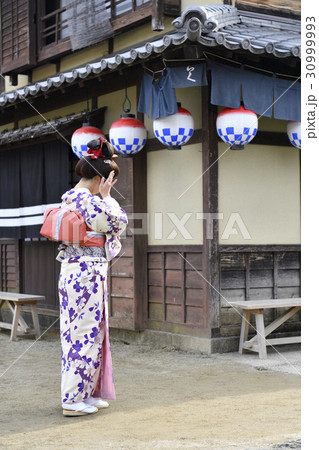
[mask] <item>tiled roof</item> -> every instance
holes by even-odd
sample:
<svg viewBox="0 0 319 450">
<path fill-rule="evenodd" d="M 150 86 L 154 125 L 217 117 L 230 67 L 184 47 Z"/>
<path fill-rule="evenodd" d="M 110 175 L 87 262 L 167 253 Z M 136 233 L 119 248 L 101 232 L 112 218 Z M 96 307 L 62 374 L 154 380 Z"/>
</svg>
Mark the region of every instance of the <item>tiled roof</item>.
<svg viewBox="0 0 319 450">
<path fill-rule="evenodd" d="M 28 126 L 14 130 L 6 131 L 0 133 L 0 146 L 14 143 L 20 141 L 18 142 L 26 141 L 34 139 L 53 134 L 62 130 L 71 124 L 86 118 L 86 112 L 81 112 L 83 113 L 71 114 L 65 117 L 55 119 L 55 120 L 38 123 Z"/>
<path fill-rule="evenodd" d="M 162 54 L 167 48 L 180 45 L 187 41 L 196 42 L 208 48 L 220 46 L 233 50 L 242 50 L 257 54 L 272 54 L 275 58 L 301 57 L 301 33 L 299 20 L 290 19 L 238 10 L 234 7 L 229 5 L 212 5 L 210 6 L 191 6 L 185 9 L 180 17 L 172 22 L 176 31 L 170 34 L 163 35 L 160 39 L 141 45 L 137 45 L 129 50 L 121 52 L 75 69 L 57 74 L 49 77 L 45 80 L 28 85 L 14 91 L 0 95 L 0 107 L 54 88 L 86 78 L 92 74 L 98 74 L 102 72 L 114 70 L 125 65 L 129 65 L 137 61 L 142 61 L 153 55 Z"/>
<path fill-rule="evenodd" d="M 223 46 L 228 49 L 234 50 L 243 49 L 255 54 L 269 53 L 278 58 L 293 57 L 301 57 L 301 36 L 300 21 L 292 19 L 285 19 L 279 17 L 237 10 L 236 8 L 228 5 L 221 5 L 219 6 L 191 6 L 184 11 L 181 16 L 173 21 L 173 25 L 179 32 L 185 34 L 190 41 L 194 41 L 208 47 Z"/>
</svg>

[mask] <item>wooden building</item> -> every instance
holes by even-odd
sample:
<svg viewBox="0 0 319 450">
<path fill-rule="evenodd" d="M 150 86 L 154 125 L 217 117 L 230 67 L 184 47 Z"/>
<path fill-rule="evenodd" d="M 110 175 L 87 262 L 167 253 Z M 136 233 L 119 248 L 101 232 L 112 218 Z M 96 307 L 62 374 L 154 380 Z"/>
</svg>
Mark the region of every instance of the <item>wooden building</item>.
<svg viewBox="0 0 319 450">
<path fill-rule="evenodd" d="M 145 125 L 148 132 L 147 144 L 136 156 L 119 159 L 121 174 L 113 195 L 130 216 L 128 231 L 122 241 L 122 253 L 110 264 L 109 289 L 110 326 L 112 335 L 128 340 L 151 341 L 184 349 L 208 352 L 237 350 L 241 318 L 227 303 L 231 300 L 300 297 L 300 150 L 292 146 L 286 132 L 287 123 L 298 115 L 298 89 L 300 73 L 300 1 L 216 1 L 209 7 L 205 1 L 173 0 L 140 1 L 120 0 L 0 0 L 0 65 L 2 75 L 0 85 L 0 290 L 46 295 L 47 302 L 40 306 L 58 315 L 57 279 L 60 265 L 56 262 L 57 244 L 40 238 L 39 232 L 44 205 L 60 202 L 61 194 L 75 183 L 73 168 L 77 160 L 69 144 L 73 132 L 80 127 L 88 112 L 93 122 L 107 134 L 112 123 L 121 116 L 126 87 L 132 111 Z M 155 138 L 152 119 L 137 110 L 144 73 L 150 74 L 155 80 L 169 68 L 183 67 L 199 63 L 205 64 L 208 84 L 175 88 L 176 98 L 193 115 L 195 131 L 190 141 L 179 150 L 170 151 Z M 269 113 L 259 112 L 258 131 L 254 139 L 241 151 L 229 150 L 216 131 L 216 115 L 227 105 L 227 93 L 234 83 L 221 85 L 221 103 L 213 103 L 216 67 L 231 71 L 239 87 L 237 102 L 245 101 L 240 79 L 251 74 L 292 84 L 293 95 L 269 101 Z M 300 331 L 300 315 L 283 325 L 279 331 L 288 335 Z"/>
</svg>

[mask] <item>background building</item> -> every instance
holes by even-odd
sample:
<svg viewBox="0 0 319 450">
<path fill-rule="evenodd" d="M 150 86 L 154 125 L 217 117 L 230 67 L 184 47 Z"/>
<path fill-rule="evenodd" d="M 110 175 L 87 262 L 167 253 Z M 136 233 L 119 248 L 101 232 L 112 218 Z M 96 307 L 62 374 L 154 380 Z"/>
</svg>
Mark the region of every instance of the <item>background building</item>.
<svg viewBox="0 0 319 450">
<path fill-rule="evenodd" d="M 55 260 L 58 245 L 41 238 L 39 232 L 44 205 L 59 203 L 62 193 L 75 183 L 72 171 L 77 159 L 69 144 L 73 132 L 83 124 L 89 112 L 91 120 L 107 134 L 112 123 L 121 117 L 126 93 L 131 103 L 131 111 L 145 124 L 148 133 L 146 146 L 133 157 L 118 158 L 121 174 L 113 195 L 131 216 L 121 255 L 111 263 L 109 281 L 110 328 L 113 335 L 127 339 L 147 339 L 187 349 L 213 352 L 237 349 L 241 318 L 228 304 L 228 300 L 300 297 L 300 150 L 292 145 L 287 136 L 287 122 L 300 120 L 300 2 L 266 1 L 221 1 L 209 6 L 200 1 L 141 1 L 67 0 L 53 1 L 1 0 L 1 34 L 0 159 L 0 289 L 46 295 L 44 325 L 58 315 L 57 279 L 60 265 Z M 141 90 L 145 88 L 144 74 L 148 74 L 156 82 L 167 77 L 168 69 L 178 68 L 192 74 L 187 68 L 204 65 L 207 81 L 188 87 L 178 81 L 174 90 L 178 102 L 193 115 L 195 129 L 191 140 L 179 150 L 169 150 L 155 137 L 152 119 L 138 110 Z M 219 137 L 216 130 L 217 114 L 225 107 L 239 107 L 241 103 L 258 113 L 258 131 L 253 140 L 241 151 L 231 150 Z M 300 330 L 300 315 L 280 328 L 281 333 L 289 334 Z M 149 220 L 147 233 L 139 232 L 145 224 L 145 213 Z"/>
</svg>

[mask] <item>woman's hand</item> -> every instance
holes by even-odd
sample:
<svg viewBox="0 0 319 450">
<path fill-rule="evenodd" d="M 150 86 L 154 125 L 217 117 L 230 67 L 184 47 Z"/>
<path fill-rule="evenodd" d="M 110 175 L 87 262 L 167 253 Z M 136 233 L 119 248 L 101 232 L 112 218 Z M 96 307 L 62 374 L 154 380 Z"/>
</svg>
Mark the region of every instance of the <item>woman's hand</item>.
<svg viewBox="0 0 319 450">
<path fill-rule="evenodd" d="M 99 191 L 102 197 L 102 198 L 106 197 L 110 195 L 111 188 L 114 186 L 117 181 L 117 179 L 113 180 L 115 172 L 113 171 L 111 171 L 107 179 L 103 178 L 101 179 L 99 187 Z"/>
</svg>

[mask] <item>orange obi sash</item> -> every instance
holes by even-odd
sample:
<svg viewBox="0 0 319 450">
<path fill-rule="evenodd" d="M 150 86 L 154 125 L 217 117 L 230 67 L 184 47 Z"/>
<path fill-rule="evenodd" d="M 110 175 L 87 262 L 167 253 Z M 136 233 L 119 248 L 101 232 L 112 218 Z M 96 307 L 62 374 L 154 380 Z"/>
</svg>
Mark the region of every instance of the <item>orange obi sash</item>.
<svg viewBox="0 0 319 450">
<path fill-rule="evenodd" d="M 104 234 L 92 231 L 86 224 L 82 215 L 77 211 L 72 211 L 66 208 L 48 207 L 44 214 L 44 221 L 40 233 L 42 235 L 53 241 L 61 241 L 67 245 L 77 246 L 98 247 L 104 247 L 106 239 Z"/>
</svg>

